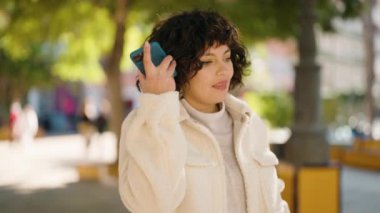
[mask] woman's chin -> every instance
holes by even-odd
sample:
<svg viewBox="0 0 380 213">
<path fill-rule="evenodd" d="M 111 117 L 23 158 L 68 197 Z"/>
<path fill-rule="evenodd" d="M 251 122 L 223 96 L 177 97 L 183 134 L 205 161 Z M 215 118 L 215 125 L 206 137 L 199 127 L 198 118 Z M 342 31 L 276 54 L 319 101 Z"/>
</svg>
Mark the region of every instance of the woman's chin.
<svg viewBox="0 0 380 213">
<path fill-rule="evenodd" d="M 225 98 L 226 100 L 227 94 L 226 92 L 225 94 L 221 94 L 217 96 L 215 96 L 212 98 L 213 102 L 213 103 L 217 104 L 223 102 L 224 102 Z"/>
</svg>

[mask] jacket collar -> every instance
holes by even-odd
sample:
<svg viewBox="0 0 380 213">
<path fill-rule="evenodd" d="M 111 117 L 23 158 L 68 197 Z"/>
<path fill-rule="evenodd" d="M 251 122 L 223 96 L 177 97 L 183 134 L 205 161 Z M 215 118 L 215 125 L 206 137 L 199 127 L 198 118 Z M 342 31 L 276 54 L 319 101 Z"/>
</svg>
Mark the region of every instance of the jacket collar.
<svg viewBox="0 0 380 213">
<path fill-rule="evenodd" d="M 263 166 L 267 166 L 274 165 L 278 164 L 278 160 L 276 156 L 270 151 L 268 141 L 267 130 L 264 124 L 261 120 L 256 113 L 251 110 L 247 103 L 232 95 L 228 94 L 225 99 L 226 110 L 229 112 L 233 120 L 237 121 L 236 133 L 241 130 L 240 128 L 243 123 L 249 124 L 250 129 L 248 130 L 250 135 L 254 135 L 255 140 L 252 139 L 248 146 L 248 149 L 252 157 Z M 180 122 L 186 120 L 192 120 L 192 119 L 182 104 L 180 104 Z"/>
<path fill-rule="evenodd" d="M 242 123 L 249 121 L 252 117 L 254 113 L 253 112 L 250 108 L 247 103 L 240 99 L 230 94 L 228 94 L 225 100 L 226 108 L 231 115 L 233 119 L 241 122 Z"/>
<path fill-rule="evenodd" d="M 224 104 L 225 102 L 226 109 L 231 115 L 234 120 L 238 120 L 242 122 L 244 122 L 249 121 L 252 116 L 254 113 L 244 101 L 230 94 L 228 94 L 225 99 Z M 180 104 L 180 121 L 191 119 L 190 115 L 188 113 L 182 104 Z"/>
</svg>

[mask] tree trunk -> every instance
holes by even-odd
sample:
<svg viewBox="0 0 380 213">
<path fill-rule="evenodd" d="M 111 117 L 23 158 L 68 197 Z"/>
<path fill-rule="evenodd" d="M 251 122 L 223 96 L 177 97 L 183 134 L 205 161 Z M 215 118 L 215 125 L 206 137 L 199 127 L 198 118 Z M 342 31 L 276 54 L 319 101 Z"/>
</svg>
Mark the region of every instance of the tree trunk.
<svg viewBox="0 0 380 213">
<path fill-rule="evenodd" d="M 362 17 L 363 27 L 364 47 L 365 67 L 366 81 L 365 104 L 365 111 L 368 123 L 370 127 L 369 132 L 370 136 L 372 136 L 372 127 L 374 119 L 374 101 L 372 91 L 374 83 L 375 75 L 375 44 L 374 40 L 375 30 L 375 25 L 372 16 L 372 11 L 374 7 L 375 9 L 376 0 L 369 0 L 364 2 L 366 7 L 363 13 Z"/>
<path fill-rule="evenodd" d="M 116 3 L 115 19 L 116 27 L 116 31 L 114 43 L 112 51 L 105 64 L 105 68 L 107 80 L 107 87 L 111 105 L 110 130 L 115 133 L 118 138 L 120 135 L 121 129 L 121 125 L 124 118 L 124 114 L 123 103 L 121 93 L 122 88 L 121 84 L 120 63 L 123 52 L 124 42 L 124 35 L 126 30 L 125 26 L 125 22 L 127 13 L 127 0 L 117 0 Z"/>
<path fill-rule="evenodd" d="M 320 86 L 320 67 L 316 62 L 316 45 L 314 28 L 315 20 L 314 7 L 315 9 L 315 0 L 300 0 L 300 31 L 298 37 L 299 63 L 296 67 L 296 74 L 294 94 L 294 103 L 295 107 L 294 124 L 291 137 L 285 146 L 285 159 L 297 166 L 306 165 L 324 165 L 328 163 L 328 144 L 326 138 L 325 129 L 321 119 L 322 115 L 321 109 Z"/>
<path fill-rule="evenodd" d="M 7 77 L 3 76 L 0 76 L 0 94 L 2 94 L 2 95 L 0 99 L 0 109 L 3 108 L 5 113 L 0 115 L 0 126 L 1 128 L 1 125 L 8 125 L 9 121 L 9 110 L 11 103 L 11 94 L 9 90 L 9 86 Z M 5 122 L 3 123 L 1 123 L 1 122 Z"/>
</svg>

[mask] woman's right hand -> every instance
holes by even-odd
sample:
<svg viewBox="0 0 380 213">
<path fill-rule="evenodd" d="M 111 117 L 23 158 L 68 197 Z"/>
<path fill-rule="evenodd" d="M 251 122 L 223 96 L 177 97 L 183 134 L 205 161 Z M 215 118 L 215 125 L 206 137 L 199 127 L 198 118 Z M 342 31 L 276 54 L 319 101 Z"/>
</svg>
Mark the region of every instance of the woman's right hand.
<svg viewBox="0 0 380 213">
<path fill-rule="evenodd" d="M 147 41 L 144 44 L 143 62 L 145 70 L 145 76 L 139 71 L 138 77 L 140 89 L 145 93 L 160 94 L 165 93 L 171 91 L 175 91 L 175 81 L 173 77 L 173 74 L 176 66 L 176 62 L 173 57 L 169 55 L 164 58 L 160 65 L 156 67 L 152 62 L 151 57 L 150 45 Z"/>
</svg>

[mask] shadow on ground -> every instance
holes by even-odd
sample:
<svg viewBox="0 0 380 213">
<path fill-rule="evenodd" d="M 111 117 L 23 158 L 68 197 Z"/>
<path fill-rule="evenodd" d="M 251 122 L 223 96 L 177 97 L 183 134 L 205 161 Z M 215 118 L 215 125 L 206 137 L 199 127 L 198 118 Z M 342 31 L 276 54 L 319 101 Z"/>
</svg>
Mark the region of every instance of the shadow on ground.
<svg viewBox="0 0 380 213">
<path fill-rule="evenodd" d="M 102 184 L 97 182 L 85 181 L 75 183 L 71 183 L 62 188 L 35 190 L 30 192 L 22 191 L 11 186 L 0 187 L 0 200 L 1 212 L 8 213 L 25 213 L 23 212 L 40 213 L 50 212 L 59 213 L 103 213 L 107 212 L 118 213 L 126 213 L 127 211 L 121 201 L 116 187 Z"/>
</svg>

